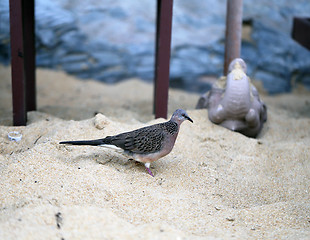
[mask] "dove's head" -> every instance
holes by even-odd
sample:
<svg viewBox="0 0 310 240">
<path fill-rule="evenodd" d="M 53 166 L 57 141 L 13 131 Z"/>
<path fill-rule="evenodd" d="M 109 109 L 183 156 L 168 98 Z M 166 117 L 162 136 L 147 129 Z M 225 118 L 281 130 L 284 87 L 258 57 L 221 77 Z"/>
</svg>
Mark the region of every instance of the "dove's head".
<svg viewBox="0 0 310 240">
<path fill-rule="evenodd" d="M 173 121 L 179 124 L 181 124 L 183 121 L 188 120 L 193 123 L 193 121 L 188 115 L 185 110 L 181 109 L 177 109 L 173 114 L 171 118 L 171 121 Z"/>
</svg>

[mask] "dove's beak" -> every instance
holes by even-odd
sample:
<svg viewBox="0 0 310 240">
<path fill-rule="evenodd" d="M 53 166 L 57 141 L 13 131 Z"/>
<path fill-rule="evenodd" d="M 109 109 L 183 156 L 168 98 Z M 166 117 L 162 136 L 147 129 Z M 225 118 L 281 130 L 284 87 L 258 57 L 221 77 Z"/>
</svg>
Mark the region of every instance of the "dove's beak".
<svg viewBox="0 0 310 240">
<path fill-rule="evenodd" d="M 193 120 L 188 116 L 184 117 L 191 122 L 193 123 Z"/>
</svg>

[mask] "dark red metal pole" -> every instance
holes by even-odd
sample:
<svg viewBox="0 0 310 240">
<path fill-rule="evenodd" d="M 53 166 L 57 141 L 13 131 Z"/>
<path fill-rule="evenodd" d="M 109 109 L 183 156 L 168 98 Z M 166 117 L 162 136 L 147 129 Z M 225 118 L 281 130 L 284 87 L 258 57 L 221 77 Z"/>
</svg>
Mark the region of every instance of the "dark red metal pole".
<svg viewBox="0 0 310 240">
<path fill-rule="evenodd" d="M 157 0 L 157 13 L 156 36 L 156 45 L 155 68 L 155 76 L 154 99 L 154 106 L 155 118 L 167 118 L 168 104 L 169 77 L 170 58 L 171 42 L 172 13 L 173 11 L 173 0 Z"/>
<path fill-rule="evenodd" d="M 11 61 L 12 83 L 12 87 L 13 109 L 13 125 L 26 125 L 27 120 L 26 105 L 25 77 L 24 66 L 24 56 L 23 33 L 22 5 L 22 0 L 10 0 L 10 27 L 11 49 Z"/>
<path fill-rule="evenodd" d="M 303 46 L 309 50 L 310 50 L 310 18 L 298 17 L 294 17 L 293 20 L 293 26 L 292 35 L 293 39 Z"/>
<path fill-rule="evenodd" d="M 240 56 L 241 43 L 242 29 L 242 24 L 243 0 L 227 0 L 226 24 L 226 31 L 225 48 L 224 71 L 224 75 L 227 75 L 228 71 L 228 67 L 230 63 L 233 59 L 241 57 Z"/>
<path fill-rule="evenodd" d="M 36 87 L 35 64 L 35 9 L 34 0 L 23 0 L 23 28 L 24 50 L 24 65 L 25 69 L 26 91 L 26 111 L 32 111 L 36 110 Z"/>
<path fill-rule="evenodd" d="M 34 26 L 34 0 L 10 0 L 10 26 L 11 48 L 11 61 L 12 83 L 13 113 L 13 124 L 17 126 L 22 125 L 26 125 L 27 119 L 27 111 L 35 110 L 36 108 L 35 74 L 35 49 Z"/>
</svg>

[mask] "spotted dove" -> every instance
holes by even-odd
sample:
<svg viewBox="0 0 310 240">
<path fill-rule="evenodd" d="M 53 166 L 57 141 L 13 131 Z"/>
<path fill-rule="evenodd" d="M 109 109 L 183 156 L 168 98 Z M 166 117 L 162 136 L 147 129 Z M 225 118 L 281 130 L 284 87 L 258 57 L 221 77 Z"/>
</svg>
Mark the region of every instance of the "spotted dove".
<svg viewBox="0 0 310 240">
<path fill-rule="evenodd" d="M 113 145 L 124 150 L 124 152 L 137 161 L 145 164 L 146 169 L 150 175 L 154 177 L 150 169 L 150 163 L 151 163 L 165 156 L 171 152 L 175 143 L 179 130 L 181 123 L 186 120 L 193 122 L 186 112 L 182 109 L 177 109 L 173 114 L 170 120 L 166 122 L 152 125 L 145 127 L 132 131 L 123 133 L 113 136 L 108 136 L 104 138 L 100 139 L 93 140 L 71 141 L 66 141 L 60 142 L 60 144 L 83 145 L 101 146 L 108 145 Z"/>
</svg>

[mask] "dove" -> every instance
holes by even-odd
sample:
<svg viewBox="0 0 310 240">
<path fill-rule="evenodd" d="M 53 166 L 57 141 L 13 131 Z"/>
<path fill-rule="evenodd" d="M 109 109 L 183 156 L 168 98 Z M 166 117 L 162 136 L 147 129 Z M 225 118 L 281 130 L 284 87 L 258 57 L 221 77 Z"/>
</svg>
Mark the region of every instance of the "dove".
<svg viewBox="0 0 310 240">
<path fill-rule="evenodd" d="M 91 140 L 65 141 L 59 142 L 59 144 L 81 145 L 100 146 L 109 146 L 113 145 L 121 149 L 131 158 L 144 164 L 148 173 L 154 177 L 154 176 L 150 169 L 150 164 L 165 156 L 171 152 L 175 144 L 179 132 L 180 126 L 185 120 L 187 120 L 193 123 L 193 121 L 183 109 L 177 109 L 172 115 L 171 119 L 165 122 L 144 127 L 128 132 L 120 133 L 120 134 L 99 139 Z"/>
</svg>

